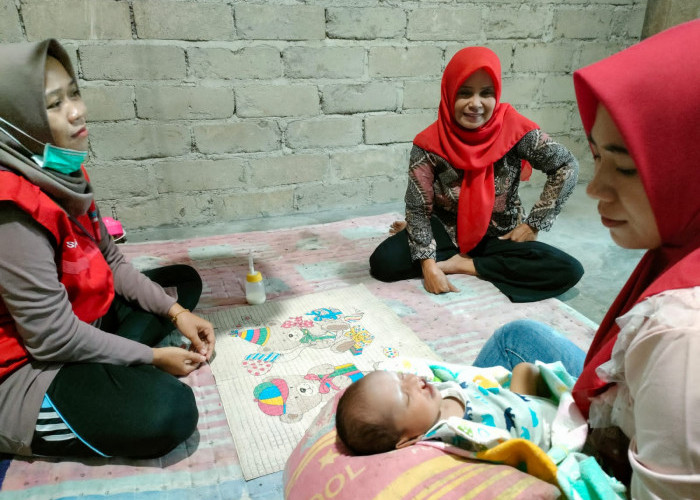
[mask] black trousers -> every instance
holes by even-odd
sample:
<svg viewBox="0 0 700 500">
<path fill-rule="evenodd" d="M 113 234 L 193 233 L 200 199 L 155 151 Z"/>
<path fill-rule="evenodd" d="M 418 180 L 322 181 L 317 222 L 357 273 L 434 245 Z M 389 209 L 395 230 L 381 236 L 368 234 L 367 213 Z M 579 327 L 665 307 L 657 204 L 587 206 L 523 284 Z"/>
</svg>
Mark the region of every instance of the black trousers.
<svg viewBox="0 0 700 500">
<path fill-rule="evenodd" d="M 472 258 L 479 277 L 492 283 L 513 302 L 532 302 L 560 295 L 575 285 L 583 275 L 583 267 L 577 259 L 554 247 L 538 241 L 524 242 L 514 242 L 510 240 L 501 240 L 496 237 L 486 236 L 467 254 Z M 379 281 L 391 282 L 422 276 L 420 261 L 413 261 L 410 254 L 407 231 L 403 230 L 381 243 L 370 257 L 370 273 Z M 431 220 L 432 231 L 436 242 L 436 261 L 445 261 L 459 252 L 439 219 L 433 216 Z"/>
<path fill-rule="evenodd" d="M 186 439 L 194 432 L 198 419 L 198 412 L 191 388 L 172 376 L 151 365 L 126 366 L 98 363 L 70 363 L 62 367 L 47 390 L 47 394 L 60 414 L 74 431 L 99 451 L 109 456 L 152 457 L 164 455 Z M 116 296 L 101 324 L 101 329 L 152 346 L 158 343 L 175 328 L 169 320 L 149 313 L 120 296 Z M 176 287 L 180 304 L 190 310 L 196 306 L 202 291 L 202 280 L 194 269 L 184 265 L 175 265 L 144 272 L 150 279 L 164 287 Z M 78 439 L 50 443 L 35 436 L 32 443 L 33 453 L 46 456 L 97 456 L 95 452 Z"/>
</svg>

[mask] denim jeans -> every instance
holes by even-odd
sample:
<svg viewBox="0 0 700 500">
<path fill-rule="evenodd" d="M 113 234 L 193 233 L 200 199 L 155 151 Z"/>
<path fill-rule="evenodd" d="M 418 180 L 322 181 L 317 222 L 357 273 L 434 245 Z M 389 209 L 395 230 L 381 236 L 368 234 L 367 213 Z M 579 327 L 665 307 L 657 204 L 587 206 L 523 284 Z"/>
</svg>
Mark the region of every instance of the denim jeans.
<svg viewBox="0 0 700 500">
<path fill-rule="evenodd" d="M 525 319 L 511 322 L 496 330 L 492 336 L 483 347 L 473 365 L 479 367 L 502 366 L 510 370 L 519 363 L 539 360 L 546 363 L 561 361 L 568 372 L 574 377 L 578 377 L 582 370 L 586 353 L 573 343 L 549 326 L 539 322 Z"/>
</svg>

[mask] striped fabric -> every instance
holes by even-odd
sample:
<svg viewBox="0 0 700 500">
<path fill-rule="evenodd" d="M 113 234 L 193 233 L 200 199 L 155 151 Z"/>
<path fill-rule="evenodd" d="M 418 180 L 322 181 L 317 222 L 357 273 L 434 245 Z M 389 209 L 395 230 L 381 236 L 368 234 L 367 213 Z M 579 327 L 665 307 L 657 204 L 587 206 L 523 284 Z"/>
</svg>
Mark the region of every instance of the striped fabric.
<svg viewBox="0 0 700 500">
<path fill-rule="evenodd" d="M 63 441 L 71 439 L 77 439 L 77 437 L 72 431 L 55 409 L 48 396 L 45 394 L 35 428 L 35 436 L 46 441 Z"/>
<path fill-rule="evenodd" d="M 35 427 L 35 438 L 41 439 L 47 442 L 51 442 L 64 441 L 77 438 L 96 453 L 104 457 L 109 457 L 91 445 L 80 436 L 76 434 L 60 413 L 55 407 L 47 394 L 45 393 Z"/>
</svg>

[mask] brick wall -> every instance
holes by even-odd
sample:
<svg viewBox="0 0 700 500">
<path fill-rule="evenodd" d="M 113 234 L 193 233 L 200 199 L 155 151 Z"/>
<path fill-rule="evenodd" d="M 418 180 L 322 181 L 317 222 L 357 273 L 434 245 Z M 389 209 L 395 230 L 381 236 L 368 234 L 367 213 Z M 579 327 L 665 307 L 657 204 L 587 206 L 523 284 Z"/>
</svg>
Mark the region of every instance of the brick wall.
<svg viewBox="0 0 700 500">
<path fill-rule="evenodd" d="M 638 41 L 644 19 L 646 0 L 391 0 L 275 0 L 254 2 L 233 0 L 0 0 L 0 42 L 58 38 L 67 48 L 78 71 L 90 119 L 90 171 L 104 213 L 114 206 L 123 222 L 130 228 L 209 223 L 364 206 L 402 200 L 405 188 L 408 153 L 413 136 L 436 118 L 441 73 L 450 57 L 464 45 L 490 46 L 501 57 L 504 75 L 503 101 L 510 102 L 581 158 L 583 181 L 591 177 L 591 166 L 576 110 L 571 75 L 574 70 Z M 534 184 L 544 182 L 535 174 Z"/>
</svg>

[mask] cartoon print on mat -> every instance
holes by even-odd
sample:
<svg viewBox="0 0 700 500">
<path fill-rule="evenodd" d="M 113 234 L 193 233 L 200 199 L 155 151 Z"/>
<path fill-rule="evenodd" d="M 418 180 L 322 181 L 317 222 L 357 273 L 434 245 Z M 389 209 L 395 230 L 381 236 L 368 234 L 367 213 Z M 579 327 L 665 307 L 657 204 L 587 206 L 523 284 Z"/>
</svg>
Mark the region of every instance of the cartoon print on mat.
<svg viewBox="0 0 700 500">
<path fill-rule="evenodd" d="M 349 349 L 349 345 L 344 349 L 334 347 L 337 342 L 337 334 L 333 331 L 327 331 L 316 325 L 309 328 L 286 328 L 281 330 L 277 329 L 273 331 L 269 341 L 265 346 L 261 346 L 261 352 L 271 352 L 283 354 L 286 358 L 294 359 L 290 355 L 297 354 L 307 348 L 322 349 L 332 349 L 336 352 Z"/>
<path fill-rule="evenodd" d="M 241 338 L 241 339 L 261 346 L 265 345 L 270 335 L 270 329 L 264 325 L 253 326 L 249 326 L 253 321 L 251 316 L 246 316 L 242 318 L 245 323 L 235 325 L 229 332 L 230 336 Z"/>
<path fill-rule="evenodd" d="M 342 319 L 348 323 L 360 322 L 359 321 L 361 320 L 365 313 L 358 311 L 355 312 L 350 314 L 345 314 Z"/>
<path fill-rule="evenodd" d="M 340 391 L 363 376 L 353 363 L 336 366 L 326 364 L 318 365 L 311 368 L 306 375 L 289 375 L 284 378 L 270 378 L 259 384 L 253 389 L 254 399 L 261 411 L 267 415 L 280 418 L 283 423 L 292 423 L 301 420 L 304 414 L 333 397 L 335 391 Z"/>
<path fill-rule="evenodd" d="M 347 332 L 344 335 L 352 340 L 353 344 L 350 348 L 350 352 L 354 355 L 358 355 L 362 354 L 364 347 L 369 344 L 374 340 L 374 336 L 372 335 L 360 325 L 354 326 Z"/>
<path fill-rule="evenodd" d="M 313 321 L 320 321 L 328 319 L 333 320 L 338 319 L 342 313 L 340 310 L 333 308 L 319 308 L 305 314 L 308 316 L 313 316 Z"/>
<path fill-rule="evenodd" d="M 265 374 L 271 370 L 274 362 L 281 354 L 276 353 L 254 353 L 246 356 L 241 365 L 253 376 L 260 376 Z"/>
<path fill-rule="evenodd" d="M 296 327 L 303 328 L 308 328 L 313 326 L 313 321 L 300 317 L 302 316 L 296 316 L 298 317 L 290 318 L 281 324 L 281 328 L 292 328 Z"/>
<path fill-rule="evenodd" d="M 373 342 L 374 336 L 359 323 L 365 312 L 356 310 L 346 313 L 336 308 L 326 307 L 316 309 L 299 316 L 291 316 L 278 326 L 271 323 L 264 326 L 251 327 L 239 325 L 230 331 L 230 335 L 259 346 L 258 356 L 248 355 L 243 364 L 250 373 L 257 376 L 267 373 L 272 369 L 274 362 L 280 363 L 293 360 L 306 348 L 321 349 L 329 349 L 336 354 L 349 351 L 356 356 L 361 355 L 366 347 Z"/>
<path fill-rule="evenodd" d="M 270 335 L 270 331 L 268 327 L 260 327 L 256 328 L 248 328 L 234 329 L 230 330 L 229 335 L 240 338 L 257 345 L 264 346 L 267 342 Z"/>
<path fill-rule="evenodd" d="M 252 375 L 259 376 L 266 374 L 272 369 L 273 364 L 281 354 L 273 352 L 260 352 L 247 355 L 242 362 L 242 366 Z M 238 327 L 229 331 L 229 336 L 236 337 L 261 347 L 266 345 L 270 337 L 270 328 L 263 326 L 258 327 L 244 328 Z"/>
<path fill-rule="evenodd" d="M 398 349 L 394 347 L 390 346 L 384 346 L 382 349 L 383 354 L 388 358 L 390 359 L 395 358 L 399 355 Z"/>
</svg>

